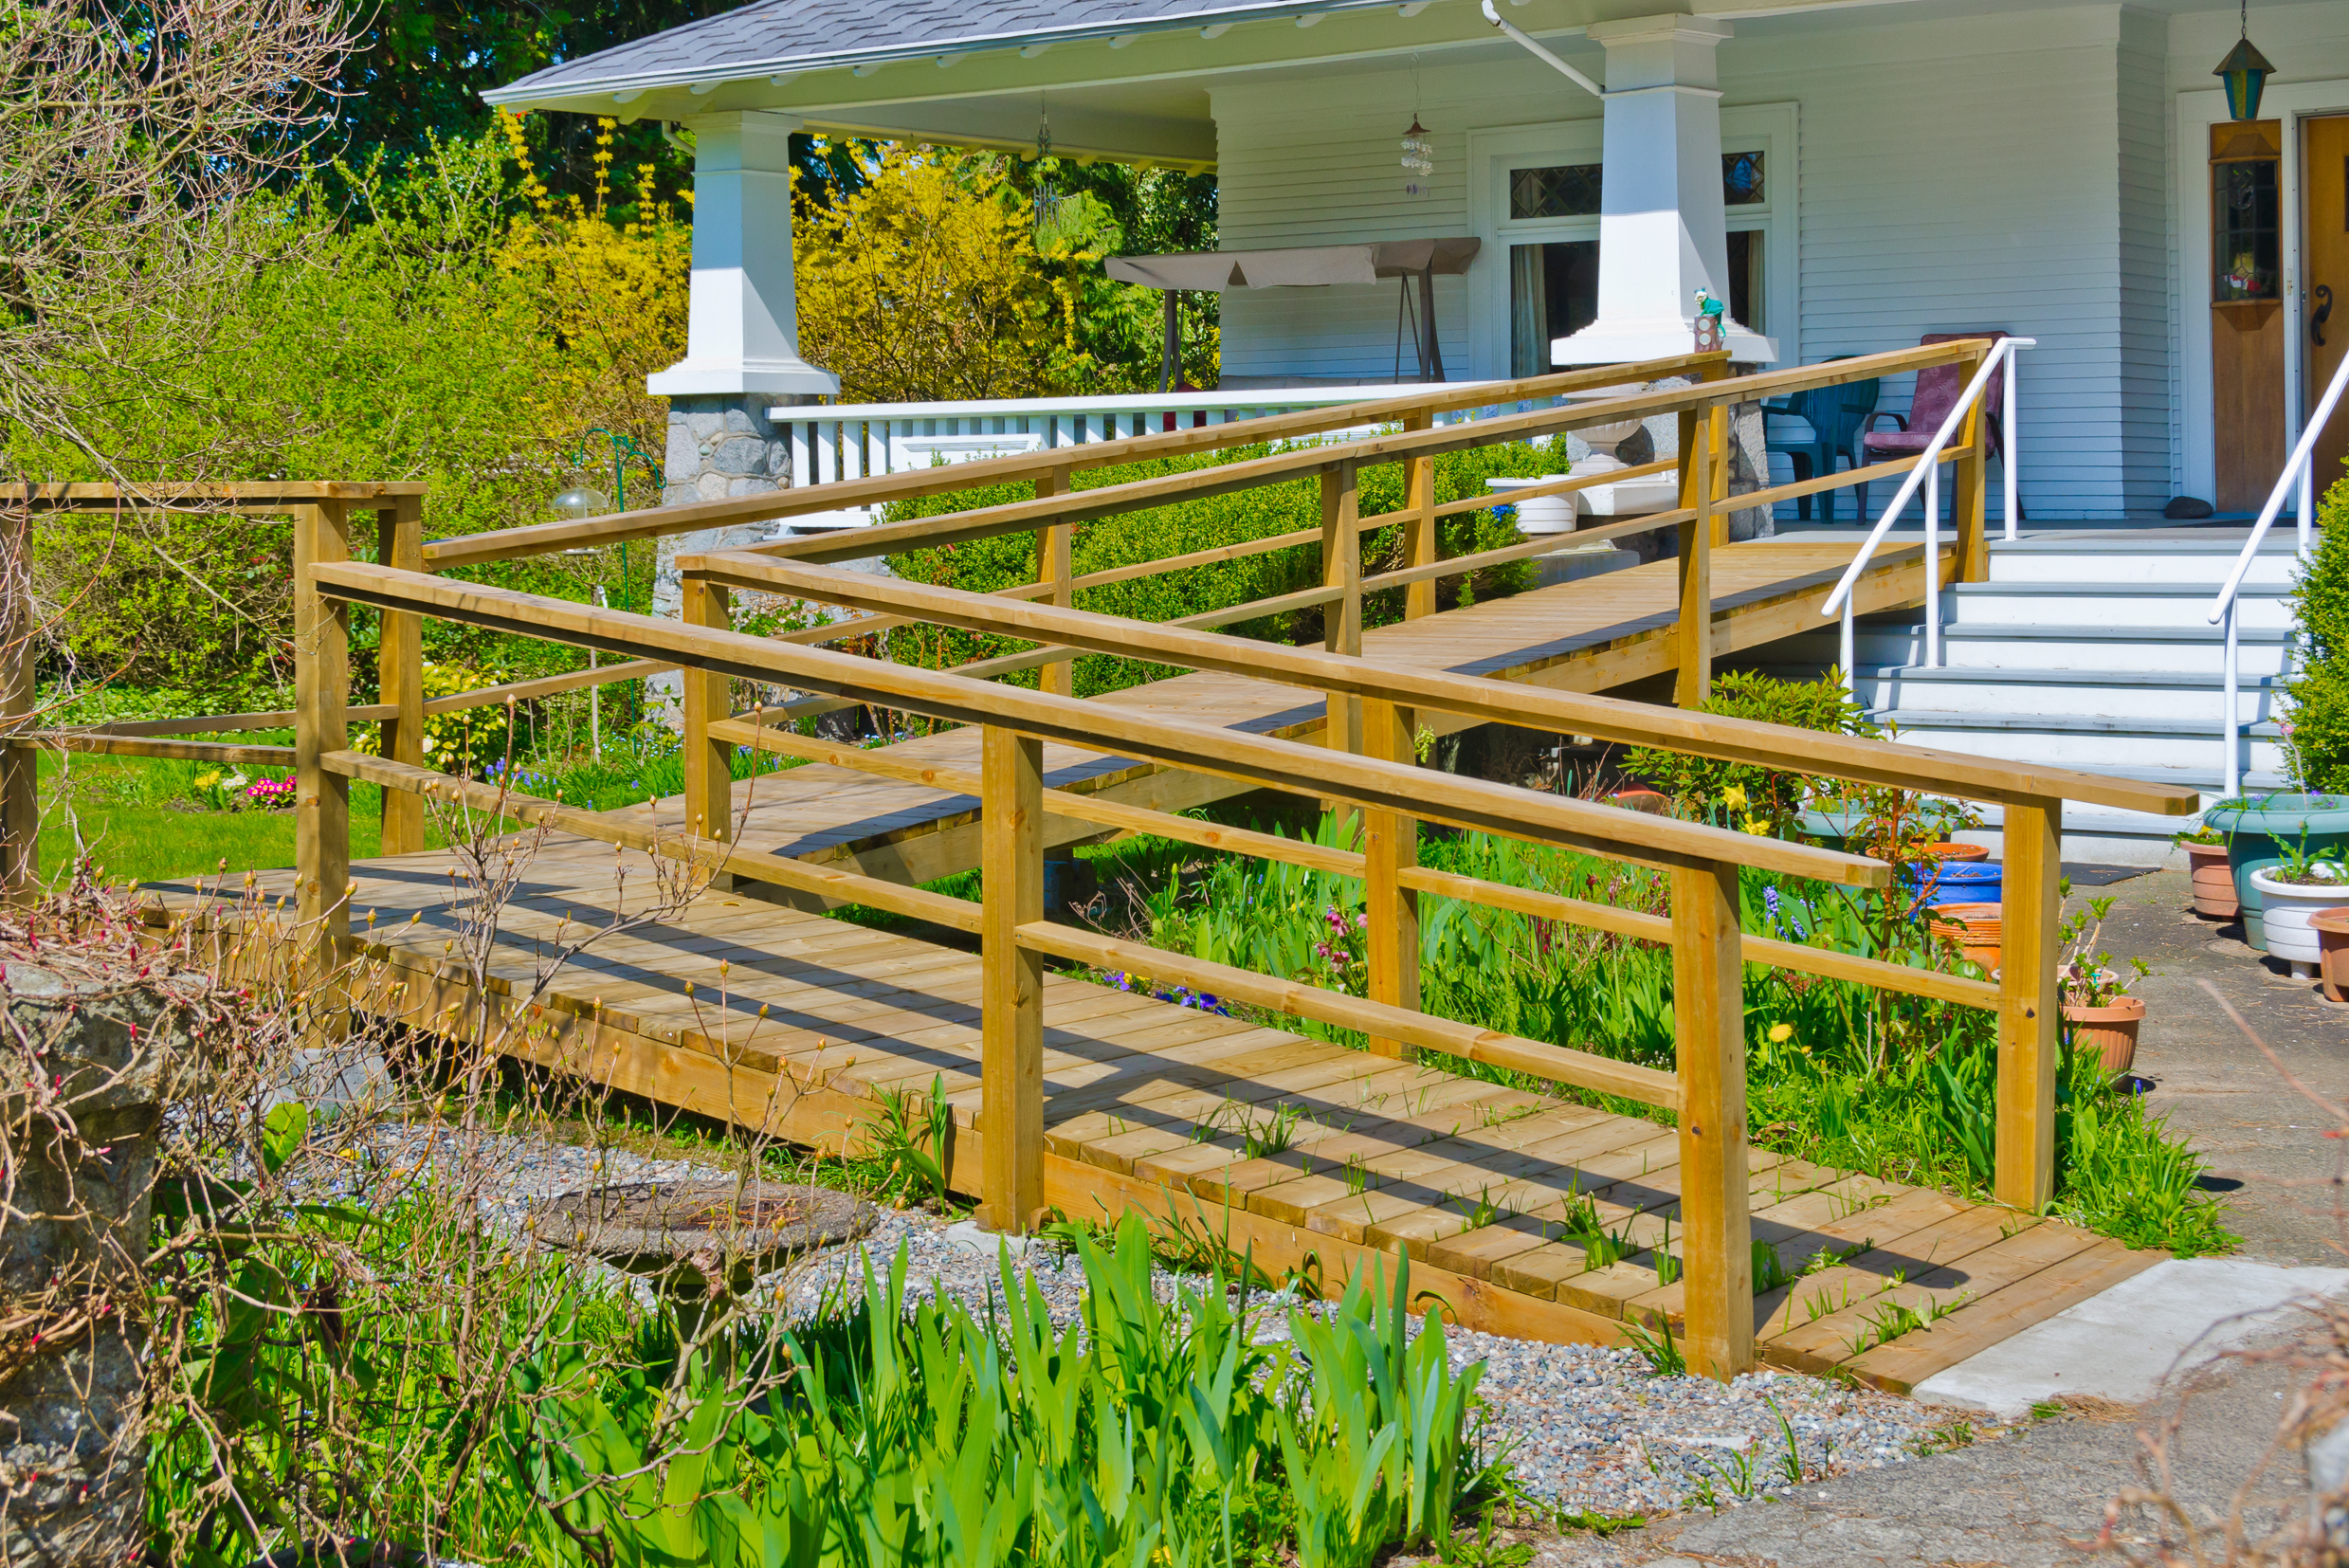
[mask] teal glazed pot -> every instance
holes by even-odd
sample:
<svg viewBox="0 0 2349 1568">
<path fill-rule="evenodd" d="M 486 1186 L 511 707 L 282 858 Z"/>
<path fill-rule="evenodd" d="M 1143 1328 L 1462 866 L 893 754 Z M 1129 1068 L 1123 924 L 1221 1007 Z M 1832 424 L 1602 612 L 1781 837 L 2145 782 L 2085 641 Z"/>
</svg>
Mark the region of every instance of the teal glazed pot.
<svg viewBox="0 0 2349 1568">
<path fill-rule="evenodd" d="M 2285 844 L 2314 858 L 2349 859 L 2349 795 L 2277 792 L 2269 794 L 2236 797 L 2205 811 L 2204 823 L 2226 835 L 2229 865 L 2240 903 L 2247 944 L 2265 949 L 2264 895 L 2251 882 L 2252 873 L 2281 865 Z"/>
<path fill-rule="evenodd" d="M 1858 808 L 1835 808 L 1830 810 L 1805 810 L 1798 814 L 1797 825 L 1803 834 L 1821 843 L 1828 848 L 1840 848 L 1865 827 L 1867 812 Z"/>
</svg>

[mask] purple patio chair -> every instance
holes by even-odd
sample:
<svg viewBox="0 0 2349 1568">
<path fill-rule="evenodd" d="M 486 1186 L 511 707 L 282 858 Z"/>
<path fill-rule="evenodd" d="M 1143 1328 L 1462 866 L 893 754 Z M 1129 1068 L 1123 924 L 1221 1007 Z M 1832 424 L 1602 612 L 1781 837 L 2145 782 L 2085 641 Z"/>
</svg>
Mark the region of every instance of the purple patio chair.
<svg viewBox="0 0 2349 1568">
<path fill-rule="evenodd" d="M 1873 413 L 1862 440 L 1863 461 L 1869 465 L 1921 454 L 1957 403 L 1972 374 L 1962 364 L 1945 364 L 1919 371 L 1909 415 L 1885 412 Z M 1984 427 L 1991 453 L 2005 462 L 2001 415 L 2006 367 L 2002 364 L 1990 379 L 1983 395 Z M 1976 338 L 2001 339 L 2009 335 L 2002 330 L 1986 329 L 1973 332 L 1925 334 L 1919 339 L 1921 347 Z M 1870 521 L 1867 484 L 1856 486 L 1861 521 Z M 1890 430 L 1876 428 L 1876 422 L 1890 419 L 1900 428 Z"/>
</svg>

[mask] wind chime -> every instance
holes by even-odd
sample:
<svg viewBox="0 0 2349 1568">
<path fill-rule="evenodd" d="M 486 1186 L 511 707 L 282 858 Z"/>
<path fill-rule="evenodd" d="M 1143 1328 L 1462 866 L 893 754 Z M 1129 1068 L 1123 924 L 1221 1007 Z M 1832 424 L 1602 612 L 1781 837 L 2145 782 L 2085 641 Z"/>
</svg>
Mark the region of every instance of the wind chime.
<svg viewBox="0 0 2349 1568">
<path fill-rule="evenodd" d="M 1047 110 L 1040 100 L 1040 123 L 1037 141 L 1036 174 L 1033 186 L 1033 240 L 1038 252 L 1047 252 L 1073 240 L 1077 215 L 1075 197 L 1061 193 L 1054 180 L 1055 162 L 1053 158 Z"/>
</svg>

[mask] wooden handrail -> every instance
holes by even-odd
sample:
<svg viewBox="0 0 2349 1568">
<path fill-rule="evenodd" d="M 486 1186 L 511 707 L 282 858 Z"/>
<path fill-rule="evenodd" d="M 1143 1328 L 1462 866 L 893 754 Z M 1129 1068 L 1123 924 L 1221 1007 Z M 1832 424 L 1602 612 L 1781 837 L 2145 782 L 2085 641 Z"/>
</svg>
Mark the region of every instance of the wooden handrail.
<svg viewBox="0 0 2349 1568">
<path fill-rule="evenodd" d="M 311 577 L 328 596 L 635 656 L 670 660 L 688 669 L 847 696 L 954 723 L 1003 725 L 1046 740 L 1128 756 L 1292 793 L 1332 796 L 1464 828 L 1612 855 L 1655 866 L 1726 862 L 1846 885 L 1885 886 L 1889 869 L 1873 859 L 1552 796 L 1163 716 L 1123 712 L 1116 706 L 974 681 L 961 676 L 774 643 L 760 637 L 359 562 L 320 561 Z M 1491 688 L 1510 702 L 1537 695 L 1513 685 Z M 1268 644 L 1226 645 L 1276 652 Z M 1338 666 L 1379 667 L 1343 659 Z"/>
<path fill-rule="evenodd" d="M 427 546 L 426 564 L 446 568 L 718 527 L 915 499 L 977 486 L 1033 482 L 1060 470 L 1078 470 L 1282 440 L 1357 426 L 1559 395 L 1619 384 L 1699 374 L 1726 364 L 1726 354 L 1716 352 L 1562 373 L 1447 391 L 1438 385 L 1391 397 L 1011 456 L 681 506 L 665 506 L 447 538 Z"/>
<path fill-rule="evenodd" d="M 774 883 L 795 890 L 905 915 L 973 935 L 978 930 L 977 905 L 967 901 L 851 872 L 783 857 L 744 853 L 681 829 L 668 832 L 640 828 L 608 813 L 568 806 L 494 784 L 456 777 L 428 769 L 348 750 L 324 753 L 319 762 L 328 772 L 431 799 L 458 802 L 532 826 L 542 826 L 722 873 Z"/>
<path fill-rule="evenodd" d="M 1674 1074 L 1580 1050 L 1458 1023 L 1436 1016 L 1047 921 L 1034 921 L 1017 926 L 1020 944 L 1075 962 L 1176 982 L 1291 1015 L 1446 1052 L 1473 1061 L 1676 1111 L 1681 1106 L 1680 1082 Z"/>
<path fill-rule="evenodd" d="M 1467 424 L 1395 432 L 1347 442 L 1328 443 L 1213 467 L 805 538 L 772 541 L 745 548 L 752 553 L 811 562 L 836 561 L 907 549 L 966 542 L 1045 526 L 1083 521 L 1318 475 L 1349 465 L 1358 467 L 1425 457 L 1669 412 L 1700 412 L 1743 401 L 1978 358 L 1985 341 L 1969 339 L 1726 381 L 1716 381 L 1484 419 Z M 1616 367 L 1618 380 L 1645 367 Z M 943 472 L 959 472 L 976 465 L 961 465 Z"/>
<path fill-rule="evenodd" d="M 1441 672 L 1421 672 L 1301 648 L 1230 639 L 1082 611 L 1008 602 L 995 597 L 735 552 L 681 556 L 681 570 L 737 587 L 786 592 L 857 607 L 916 612 L 925 620 L 1094 652 L 1145 655 L 1158 662 L 1449 712 L 1522 727 L 1668 749 L 1764 767 L 1986 800 L 2064 798 L 2180 816 L 2199 809 L 2194 790 L 1819 733 L 1605 697 L 1546 690 Z"/>
<path fill-rule="evenodd" d="M 1368 875 L 1365 853 L 1195 819 L 1069 790 L 1046 789 L 1041 794 L 1044 811 L 1052 815 L 1362 880 Z M 1443 897 L 1661 943 L 1670 940 L 1669 918 L 1413 866 L 1399 873 L 1404 885 Z M 1985 1009 L 1997 1006 L 1998 989 L 1991 983 L 1748 934 L 1744 939 L 1747 961 Z M 710 726 L 714 738 L 901 781 L 978 796 L 984 781 L 976 771 L 901 761 L 884 749 L 869 749 L 736 720 Z"/>
</svg>

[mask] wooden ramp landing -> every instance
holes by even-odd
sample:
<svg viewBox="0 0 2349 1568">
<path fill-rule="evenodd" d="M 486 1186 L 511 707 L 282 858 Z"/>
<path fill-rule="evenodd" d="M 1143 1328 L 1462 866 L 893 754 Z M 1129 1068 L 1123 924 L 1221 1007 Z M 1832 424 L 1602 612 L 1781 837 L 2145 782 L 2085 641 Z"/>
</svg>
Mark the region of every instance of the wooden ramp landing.
<svg viewBox="0 0 2349 1568">
<path fill-rule="evenodd" d="M 1411 1249 L 1416 1285 L 1438 1293 L 1467 1326 L 1551 1341 L 1612 1341 L 1624 1322 L 1675 1320 L 1682 1288 L 1659 1283 L 1655 1249 L 1677 1249 L 1677 1138 L 1666 1128 L 1063 976 L 1045 982 L 1047 1200 L 1069 1216 L 1113 1217 L 1132 1206 L 1226 1236 L 1268 1269 L 1315 1268 L 1334 1283 L 1372 1250 Z M 956 1185 L 977 1189 L 980 964 L 976 956 L 728 892 L 707 891 L 679 915 L 600 940 L 557 972 L 529 1055 L 594 1083 L 834 1150 L 857 1142 L 884 1088 L 927 1093 L 935 1076 L 956 1110 Z M 1756 1230 L 1797 1281 L 1757 1299 L 1762 1358 L 1789 1369 L 1849 1374 L 1898 1392 L 2160 1260 L 2065 1224 L 1756 1150 L 1750 1189 Z M 389 1012 L 425 1028 L 445 1027 L 468 989 L 447 953 L 458 927 L 450 857 L 435 852 L 355 865 L 354 933 L 406 983 Z M 549 838 L 501 919 L 492 991 L 527 990 L 554 944 L 618 914 L 617 871 L 638 910 L 653 879 L 645 858 L 578 838 Z M 1580 1196 L 1628 1250 L 1605 1267 L 1559 1227 Z M 203 906 L 199 883 L 153 888 L 178 914 Z M 1248 1141 L 1286 1121 L 1288 1146 L 1251 1157 Z M 269 896 L 292 893 L 292 872 L 261 877 Z M 1901 1310 L 1939 1320 L 1904 1332 Z"/>
<path fill-rule="evenodd" d="M 1363 656 L 1398 666 L 1481 676 L 1569 691 L 1597 693 L 1673 672 L 1679 660 L 1677 562 L 1666 559 L 1364 631 Z M 869 875 L 920 884 L 973 867 L 979 862 L 975 799 L 972 796 L 813 763 L 736 785 L 737 848 L 847 866 Z M 1711 556 L 1716 658 L 1834 624 L 1820 617 L 1820 606 L 1855 554 L 1860 540 L 1809 537 L 1719 546 Z M 1316 693 L 1219 673 L 1192 673 L 1093 699 L 1103 703 L 1292 738 L 1312 738 L 1323 728 L 1324 705 Z M 1046 748 L 1047 786 L 1166 811 L 1200 806 L 1246 788 L 1226 780 L 1165 773 L 1121 758 L 1056 744 Z M 1923 545 L 1888 541 L 1855 588 L 1856 610 L 1864 615 L 1922 603 Z M 895 762 L 970 774 L 979 767 L 977 732 L 963 729 L 888 747 Z M 674 801 L 612 813 L 640 827 L 683 820 Z M 1096 834 L 1094 826 L 1052 816 L 1046 825 L 1047 846 Z M 1464 720 L 1432 712 L 1422 719 L 1443 734 L 1464 726 Z"/>
</svg>

